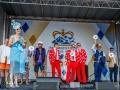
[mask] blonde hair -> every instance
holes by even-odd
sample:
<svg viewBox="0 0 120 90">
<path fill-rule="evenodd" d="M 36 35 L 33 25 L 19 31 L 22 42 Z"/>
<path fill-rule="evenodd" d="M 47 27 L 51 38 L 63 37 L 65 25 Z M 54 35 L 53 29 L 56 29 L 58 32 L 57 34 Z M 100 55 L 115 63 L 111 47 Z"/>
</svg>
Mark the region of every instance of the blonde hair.
<svg viewBox="0 0 120 90">
<path fill-rule="evenodd" d="M 23 43 L 27 44 L 27 41 L 25 40 L 24 39 Z"/>
</svg>

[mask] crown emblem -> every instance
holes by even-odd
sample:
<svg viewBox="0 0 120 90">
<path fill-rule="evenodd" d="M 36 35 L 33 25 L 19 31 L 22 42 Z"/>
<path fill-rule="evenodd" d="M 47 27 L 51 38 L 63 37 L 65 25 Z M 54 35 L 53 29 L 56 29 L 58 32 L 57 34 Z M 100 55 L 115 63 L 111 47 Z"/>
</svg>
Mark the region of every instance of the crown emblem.
<svg viewBox="0 0 120 90">
<path fill-rule="evenodd" d="M 54 31 L 52 34 L 55 40 L 57 34 L 59 34 L 63 37 L 68 34 L 71 35 L 72 38 L 74 35 L 74 33 L 70 31 L 66 32 L 64 31 L 66 30 L 62 29 L 62 32 L 58 31 Z"/>
<path fill-rule="evenodd" d="M 71 31 L 65 32 L 65 30 L 63 28 L 61 32 L 59 31 L 54 31 L 52 34 L 54 38 L 55 39 L 51 42 L 54 43 L 59 43 L 59 45 L 63 45 L 61 46 L 68 45 L 66 46 L 71 45 L 71 43 L 75 43 L 74 37 L 73 39 L 74 33 Z M 59 36 L 57 38 L 56 35 L 57 35 L 59 34 Z M 68 36 L 69 35 L 71 36 Z"/>
</svg>

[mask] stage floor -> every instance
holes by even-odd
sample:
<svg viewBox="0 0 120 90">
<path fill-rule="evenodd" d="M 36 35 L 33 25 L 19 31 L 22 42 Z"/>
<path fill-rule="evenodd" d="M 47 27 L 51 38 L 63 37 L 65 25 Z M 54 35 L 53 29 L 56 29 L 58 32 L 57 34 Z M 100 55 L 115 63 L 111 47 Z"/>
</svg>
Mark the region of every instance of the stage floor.
<svg viewBox="0 0 120 90">
<path fill-rule="evenodd" d="M 0 89 L 0 90 L 33 90 L 33 84 L 34 84 L 34 82 L 29 83 L 29 85 L 27 85 L 24 83 L 21 85 L 19 84 L 19 87 L 16 88 L 10 88 L 9 85 L 7 85 L 6 89 Z M 59 90 L 81 90 L 81 89 L 59 89 Z M 86 84 L 86 85 L 90 85 L 90 84 Z M 83 86 L 85 85 L 85 84 Z M 52 89 L 52 90 L 54 90 Z M 82 85 L 82 84 L 81 84 Z M 37 90 L 38 90 L 38 89 Z M 45 89 L 46 90 L 46 89 Z M 49 90 L 50 90 L 50 89 Z M 56 89 L 55 89 L 56 90 Z"/>
<path fill-rule="evenodd" d="M 33 90 L 33 88 L 34 82 L 30 82 L 32 83 L 29 83 L 29 85 L 26 85 L 24 82 L 21 86 L 19 83 L 19 87 L 15 88 L 10 88 L 8 84 L 6 88 L 7 89 L 0 89 L 1 90 Z M 86 86 L 84 87 L 88 86 L 92 86 L 94 84 L 81 84 L 82 88 L 81 86 L 81 89 L 80 88 L 78 89 L 59 89 L 57 90 L 96 90 L 94 89 L 90 89 L 86 88 L 86 89 L 85 88 L 83 89 L 82 87 Z M 120 87 L 120 86 L 119 85 L 119 87 Z M 37 88 L 37 90 L 38 90 L 38 89 Z M 41 90 L 41 89 L 40 88 L 40 90 Z M 46 90 L 46 89 L 45 88 L 45 90 Z M 50 90 L 50 89 L 49 88 L 49 90 Z M 52 90 L 53 90 L 53 89 L 52 88 Z M 56 90 L 56 89 L 55 88 L 55 90 Z"/>
<path fill-rule="evenodd" d="M 15 88 L 17 87 L 13 88 L 10 88 L 8 84 L 6 88 L 7 89 L 0 89 L 1 90 L 32 90 L 33 88 L 33 82 L 29 83 L 29 85 L 26 85 L 24 82 L 21 86 L 19 83 L 19 87 Z"/>
</svg>

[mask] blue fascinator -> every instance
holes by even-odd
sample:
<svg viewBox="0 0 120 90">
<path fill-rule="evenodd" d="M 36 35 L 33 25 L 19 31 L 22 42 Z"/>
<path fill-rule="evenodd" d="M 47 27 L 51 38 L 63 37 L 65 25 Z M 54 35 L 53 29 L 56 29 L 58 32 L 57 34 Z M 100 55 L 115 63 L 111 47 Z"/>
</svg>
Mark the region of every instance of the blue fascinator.
<svg viewBox="0 0 120 90">
<path fill-rule="evenodd" d="M 13 19 L 11 25 L 13 26 L 13 30 L 14 28 L 15 30 L 21 27 L 21 24 L 17 22 L 16 23 Z"/>
</svg>

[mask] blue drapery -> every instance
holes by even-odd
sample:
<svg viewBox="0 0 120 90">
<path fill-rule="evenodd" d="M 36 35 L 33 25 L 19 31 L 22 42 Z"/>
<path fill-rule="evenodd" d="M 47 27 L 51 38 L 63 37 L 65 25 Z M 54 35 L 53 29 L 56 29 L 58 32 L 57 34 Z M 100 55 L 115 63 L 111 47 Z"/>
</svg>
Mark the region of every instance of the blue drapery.
<svg viewBox="0 0 120 90">
<path fill-rule="evenodd" d="M 20 71 L 19 72 L 23 74 L 26 74 L 25 67 L 25 62 L 24 53 L 22 45 L 22 43 L 20 43 L 18 44 L 18 48 L 20 51 L 20 62 L 19 60 L 20 64 L 20 69 L 19 67 Z"/>
<path fill-rule="evenodd" d="M 12 74 L 18 73 L 25 74 L 26 74 L 25 68 L 25 64 L 24 51 L 22 46 L 23 40 L 22 36 L 21 38 L 20 36 L 20 40 L 21 41 L 17 42 L 16 41 L 16 38 L 13 39 L 13 44 L 15 41 L 16 43 L 12 46 L 11 47 L 10 57 L 10 61 L 12 65 L 11 67 L 10 65 L 11 69 L 12 70 L 10 70 Z"/>
</svg>

